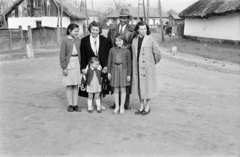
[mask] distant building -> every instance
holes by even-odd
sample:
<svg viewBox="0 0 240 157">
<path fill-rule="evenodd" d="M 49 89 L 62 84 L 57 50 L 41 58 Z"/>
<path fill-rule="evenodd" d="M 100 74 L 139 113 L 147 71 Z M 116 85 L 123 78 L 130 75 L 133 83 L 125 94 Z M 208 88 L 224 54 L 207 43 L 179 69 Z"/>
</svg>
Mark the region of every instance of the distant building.
<svg viewBox="0 0 240 157">
<path fill-rule="evenodd" d="M 175 26 L 179 24 L 183 24 L 184 23 L 184 19 L 181 18 L 177 15 L 169 15 L 168 17 L 169 21 L 169 25 L 171 26 Z"/>
<path fill-rule="evenodd" d="M 98 13 L 94 12 L 95 11 L 88 10 L 87 15 L 88 13 L 88 24 L 89 24 L 93 21 L 99 22 L 99 18 Z M 86 12 L 84 11 L 80 12 L 86 16 Z M 86 21 L 85 19 L 85 23 L 86 25 Z"/>
<path fill-rule="evenodd" d="M 86 16 L 82 14 L 73 6 L 68 2 L 63 0 L 61 4 L 61 0 L 16 0 L 11 7 L 6 10 L 0 18 L 0 25 L 4 26 L 8 28 L 17 28 L 22 25 L 23 29 L 27 29 L 27 26 L 31 26 L 32 28 L 39 27 L 47 26 L 48 27 L 57 27 L 58 16 L 61 14 L 61 8 L 63 7 L 62 27 L 65 28 L 71 23 L 75 23 L 79 25 L 80 27 L 80 34 L 83 34 L 83 27 L 84 21 L 86 18 Z M 60 24 L 60 19 L 59 21 L 59 26 Z"/>
<path fill-rule="evenodd" d="M 159 25 L 160 23 L 159 12 L 158 8 L 149 8 L 149 25 Z M 134 25 L 137 24 L 138 20 L 138 7 L 133 7 L 129 6 L 125 8 L 128 8 L 132 17 L 129 22 L 129 23 Z M 106 17 L 108 18 L 107 25 L 115 25 L 119 23 L 119 11 L 116 11 Z M 144 20 L 144 16 L 143 7 L 140 6 L 139 11 L 139 18 L 140 20 Z M 162 18 L 164 25 L 168 20 L 168 15 L 164 12 L 162 12 Z"/>
<path fill-rule="evenodd" d="M 200 0 L 183 10 L 179 15 L 180 17 L 185 19 L 184 35 L 188 37 L 195 38 L 199 40 L 211 40 L 218 41 L 222 43 L 236 43 L 240 44 L 240 0 Z"/>
</svg>

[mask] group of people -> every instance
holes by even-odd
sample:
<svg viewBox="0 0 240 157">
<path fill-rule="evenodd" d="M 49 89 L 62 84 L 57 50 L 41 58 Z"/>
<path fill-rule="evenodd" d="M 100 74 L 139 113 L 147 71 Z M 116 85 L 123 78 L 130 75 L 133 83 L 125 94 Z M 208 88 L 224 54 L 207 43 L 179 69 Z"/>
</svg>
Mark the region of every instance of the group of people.
<svg viewBox="0 0 240 157">
<path fill-rule="evenodd" d="M 150 101 L 157 93 L 157 82 L 156 69 L 155 65 L 160 61 L 161 57 L 160 47 L 154 38 L 150 34 L 149 26 L 143 21 L 138 22 L 134 29 L 129 25 L 130 13 L 128 9 L 124 8 L 119 13 L 120 23 L 115 27 L 109 30 L 107 37 L 101 36 L 102 30 L 100 23 L 93 21 L 89 26 L 88 30 L 90 34 L 80 39 L 78 38 L 79 30 L 79 26 L 73 23 L 68 26 L 66 36 L 62 41 L 60 51 L 60 62 L 63 75 L 62 82 L 65 87 L 66 85 L 66 95 L 68 103 L 68 111 L 71 112 L 76 111 L 81 113 L 81 110 L 77 103 L 78 103 L 79 84 L 81 86 L 80 90 L 84 89 L 82 80 L 85 80 L 85 87 L 88 94 L 88 105 L 87 112 L 92 113 L 94 109 L 93 104 L 93 100 L 94 98 L 97 108 L 97 113 L 100 113 L 106 109 L 101 103 L 103 95 L 103 79 L 108 79 L 110 87 L 108 91 L 114 95 L 115 102 L 109 107 L 113 110 L 113 114 L 124 114 L 126 110 L 130 110 L 130 94 L 136 99 L 139 99 L 140 103 L 140 108 L 134 113 L 138 115 L 146 115 L 150 113 Z"/>
</svg>

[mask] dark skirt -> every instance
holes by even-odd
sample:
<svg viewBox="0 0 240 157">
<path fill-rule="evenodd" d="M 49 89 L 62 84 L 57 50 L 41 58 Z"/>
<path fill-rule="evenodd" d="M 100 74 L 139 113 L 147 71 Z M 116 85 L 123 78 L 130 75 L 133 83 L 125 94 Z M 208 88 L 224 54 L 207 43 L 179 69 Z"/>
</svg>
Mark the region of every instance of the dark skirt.
<svg viewBox="0 0 240 157">
<path fill-rule="evenodd" d="M 113 87 L 123 87 L 130 86 L 130 82 L 127 82 L 127 68 L 124 69 L 122 64 L 116 65 L 118 64 L 115 64 L 113 69 L 111 71 L 111 80 L 110 85 Z"/>
</svg>

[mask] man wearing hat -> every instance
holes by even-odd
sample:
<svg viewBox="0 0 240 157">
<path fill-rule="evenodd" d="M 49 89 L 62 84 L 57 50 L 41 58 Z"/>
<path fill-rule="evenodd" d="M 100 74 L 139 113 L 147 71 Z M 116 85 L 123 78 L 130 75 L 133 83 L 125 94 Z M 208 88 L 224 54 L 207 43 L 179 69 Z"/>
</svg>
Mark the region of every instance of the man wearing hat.
<svg viewBox="0 0 240 157">
<path fill-rule="evenodd" d="M 127 43 L 127 47 L 131 52 L 131 46 L 132 40 L 134 36 L 134 30 L 129 24 L 129 20 L 131 17 L 129 9 L 125 8 L 122 8 L 120 11 L 119 17 L 120 19 L 120 23 L 116 26 L 110 29 L 109 30 L 107 36 L 110 41 L 110 44 L 112 48 L 114 45 L 114 41 L 117 34 L 123 34 Z M 126 110 L 130 110 L 131 108 L 129 104 L 130 103 L 130 99 L 131 87 L 127 87 L 127 92 L 126 99 L 124 107 Z M 115 108 L 115 104 L 112 104 L 114 105 L 109 107 L 112 109 L 114 109 Z M 118 99 L 121 100 L 121 99 L 122 98 Z"/>
</svg>

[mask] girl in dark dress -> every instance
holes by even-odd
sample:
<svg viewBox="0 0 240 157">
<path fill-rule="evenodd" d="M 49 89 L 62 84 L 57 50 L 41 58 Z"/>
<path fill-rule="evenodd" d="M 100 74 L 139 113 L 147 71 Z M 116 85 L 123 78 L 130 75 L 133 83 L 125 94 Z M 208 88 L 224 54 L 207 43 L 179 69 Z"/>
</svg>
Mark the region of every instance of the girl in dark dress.
<svg viewBox="0 0 240 157">
<path fill-rule="evenodd" d="M 121 34 L 120 34 L 116 36 L 115 41 L 115 47 L 111 48 L 109 53 L 108 64 L 108 77 L 110 81 L 110 84 L 114 89 L 115 104 L 116 106 L 113 112 L 113 114 L 118 114 L 116 113 L 124 114 L 124 105 L 126 97 L 126 86 L 130 86 L 131 74 L 131 54 L 130 50 L 126 48 L 125 43 L 126 43 L 123 35 Z M 119 94 L 121 94 L 121 106 L 119 103 Z"/>
</svg>

